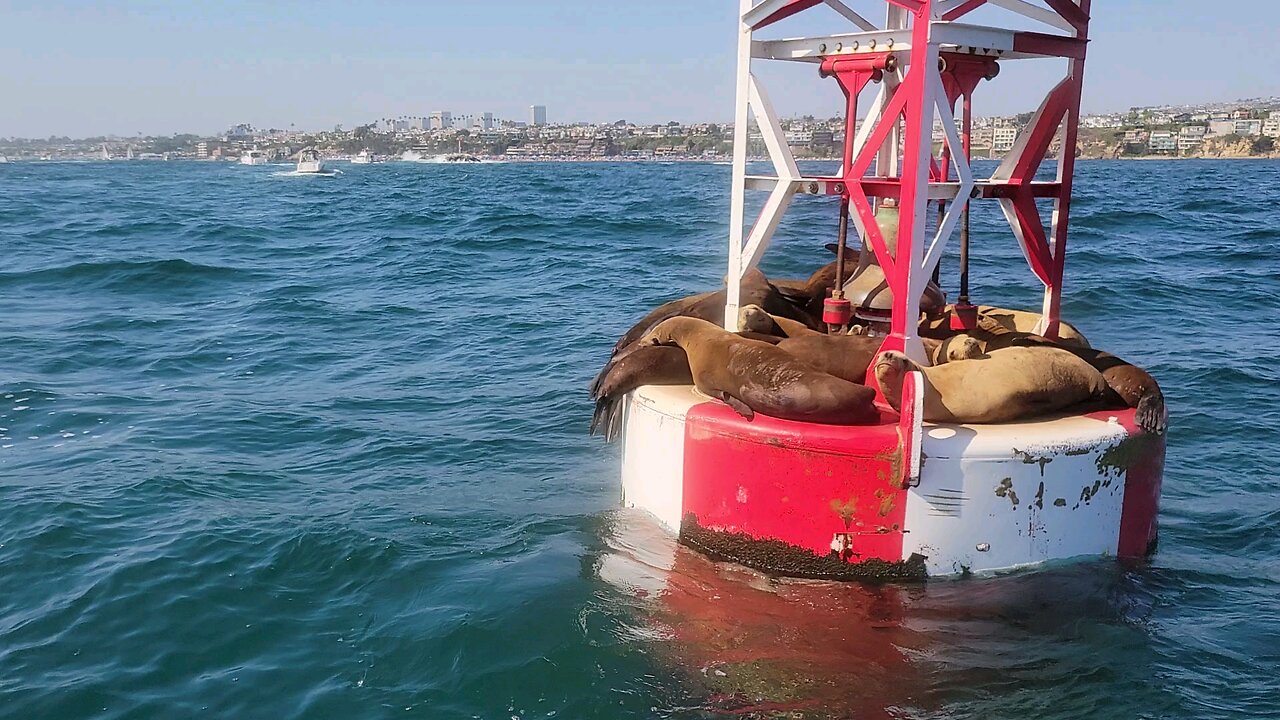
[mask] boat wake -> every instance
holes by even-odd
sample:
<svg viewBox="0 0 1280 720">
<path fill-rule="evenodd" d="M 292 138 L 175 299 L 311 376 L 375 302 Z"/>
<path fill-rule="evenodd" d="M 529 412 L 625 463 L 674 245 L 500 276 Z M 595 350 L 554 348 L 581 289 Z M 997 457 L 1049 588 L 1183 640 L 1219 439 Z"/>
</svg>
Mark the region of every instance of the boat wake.
<svg viewBox="0 0 1280 720">
<path fill-rule="evenodd" d="M 279 171 L 272 173 L 272 177 L 319 177 L 332 178 L 344 173 L 340 170 L 326 170 L 318 172 L 299 172 L 295 170 L 285 171 Z"/>
</svg>

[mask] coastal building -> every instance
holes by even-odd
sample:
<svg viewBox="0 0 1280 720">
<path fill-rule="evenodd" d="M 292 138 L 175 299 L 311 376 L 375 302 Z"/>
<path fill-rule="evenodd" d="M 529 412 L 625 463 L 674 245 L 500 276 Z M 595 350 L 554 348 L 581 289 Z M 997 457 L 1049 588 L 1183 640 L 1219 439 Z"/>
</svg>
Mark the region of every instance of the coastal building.
<svg viewBox="0 0 1280 720">
<path fill-rule="evenodd" d="M 441 130 L 453 128 L 453 121 L 451 112 L 447 111 L 437 111 L 430 114 L 430 129 L 435 130 Z"/>
<path fill-rule="evenodd" d="M 489 112 L 483 113 L 475 119 L 474 126 L 482 130 L 493 130 L 495 126 L 495 121 L 493 113 Z"/>
<path fill-rule="evenodd" d="M 809 145 L 813 140 L 813 132 L 809 130 L 792 130 L 785 133 L 787 143 L 791 146 L 796 147 Z"/>
<path fill-rule="evenodd" d="M 1214 119 L 1209 121 L 1207 134 L 1210 136 L 1217 136 L 1233 134 L 1235 131 L 1235 121 L 1228 119 Z"/>
<path fill-rule="evenodd" d="M 1148 146 L 1152 152 L 1173 152 L 1177 150 L 1178 146 L 1178 140 L 1174 133 L 1170 131 L 1154 131 L 1149 135 Z"/>
<path fill-rule="evenodd" d="M 210 158 L 208 142 L 203 141 L 196 144 L 196 159 L 206 160 Z"/>
<path fill-rule="evenodd" d="M 1258 136 L 1262 134 L 1262 120 L 1256 119 L 1238 119 L 1234 121 L 1234 134 L 1245 136 Z"/>
<path fill-rule="evenodd" d="M 992 149 L 993 153 L 1008 153 L 1012 148 L 1016 141 L 1018 133 L 1018 129 L 1010 124 L 993 128 L 992 143 Z"/>
<path fill-rule="evenodd" d="M 537 127 L 547 125 L 547 110 L 545 105 L 534 105 L 530 107 L 530 118 L 529 125 Z"/>
<path fill-rule="evenodd" d="M 1183 152 L 1192 151 L 1200 147 L 1207 132 L 1207 127 L 1203 125 L 1189 125 L 1182 127 L 1179 131 L 1177 141 L 1177 148 L 1179 152 Z"/>
<path fill-rule="evenodd" d="M 1262 134 L 1267 137 L 1276 138 L 1280 137 L 1280 111 L 1272 111 L 1268 119 L 1262 123 Z"/>
<path fill-rule="evenodd" d="M 1141 129 L 1132 129 L 1125 131 L 1124 142 L 1127 144 L 1145 144 L 1148 139 L 1148 131 Z"/>
</svg>

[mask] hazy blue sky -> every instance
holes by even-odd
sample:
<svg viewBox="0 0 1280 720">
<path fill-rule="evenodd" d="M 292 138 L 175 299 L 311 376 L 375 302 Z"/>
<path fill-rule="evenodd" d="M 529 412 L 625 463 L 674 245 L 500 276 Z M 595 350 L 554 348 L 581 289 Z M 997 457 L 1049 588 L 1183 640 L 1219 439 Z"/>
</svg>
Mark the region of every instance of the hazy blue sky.
<svg viewBox="0 0 1280 720">
<path fill-rule="evenodd" d="M 241 121 L 265 127 L 319 128 L 447 108 L 456 114 L 492 111 L 505 118 L 525 118 L 529 104 L 547 104 L 550 120 L 726 120 L 732 117 L 735 0 L 484 0 L 391 0 L 278 2 L 143 0 L 110 3 L 0 0 L 0 136 L 215 132 Z M 1086 87 L 1086 110 L 1111 110 L 1146 104 L 1278 95 L 1280 1 L 1242 0 L 1232 3 L 1190 0 L 1094 0 L 1094 38 Z M 839 92 L 807 65 L 765 74 L 775 101 L 784 112 L 835 114 Z M 1052 61 L 1006 63 L 1005 74 L 977 99 L 978 114 L 998 114 L 1033 109 L 1032 85 L 1009 81 L 1008 77 L 1047 82 Z M 814 27 L 799 19 L 778 30 L 791 35 Z M 852 0 L 859 10 L 884 6 L 880 0 Z M 848 27 L 819 8 L 811 20 L 835 19 L 834 29 Z M 1180 65 L 1177 52 L 1184 52 L 1194 64 Z"/>
</svg>

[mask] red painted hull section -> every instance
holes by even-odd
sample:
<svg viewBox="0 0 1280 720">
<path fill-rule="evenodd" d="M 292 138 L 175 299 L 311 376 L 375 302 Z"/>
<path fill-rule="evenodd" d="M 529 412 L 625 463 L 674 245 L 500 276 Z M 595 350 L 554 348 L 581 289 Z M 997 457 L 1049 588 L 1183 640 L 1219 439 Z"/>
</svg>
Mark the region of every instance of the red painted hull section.
<svg viewBox="0 0 1280 720">
<path fill-rule="evenodd" d="M 685 431 L 683 507 L 705 529 L 781 541 L 825 557 L 832 552 L 832 543 L 838 534 L 848 533 L 851 553 L 845 558 L 855 563 L 874 558 L 896 563 L 902 559 L 906 493 L 900 486 L 902 453 L 896 419 L 877 426 L 839 427 L 792 422 L 759 415 L 749 422 L 721 403 L 704 403 L 689 409 Z"/>
</svg>

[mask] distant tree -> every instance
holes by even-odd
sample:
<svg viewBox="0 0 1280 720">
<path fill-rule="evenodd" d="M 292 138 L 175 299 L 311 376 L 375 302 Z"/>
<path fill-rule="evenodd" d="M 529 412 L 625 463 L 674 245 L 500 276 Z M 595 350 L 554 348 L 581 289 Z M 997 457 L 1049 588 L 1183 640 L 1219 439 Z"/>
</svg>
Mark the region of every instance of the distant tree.
<svg viewBox="0 0 1280 720">
<path fill-rule="evenodd" d="M 1267 154 L 1272 153 L 1275 149 L 1275 141 L 1273 137 L 1261 136 L 1254 140 L 1251 147 L 1252 152 L 1256 154 Z"/>
</svg>

